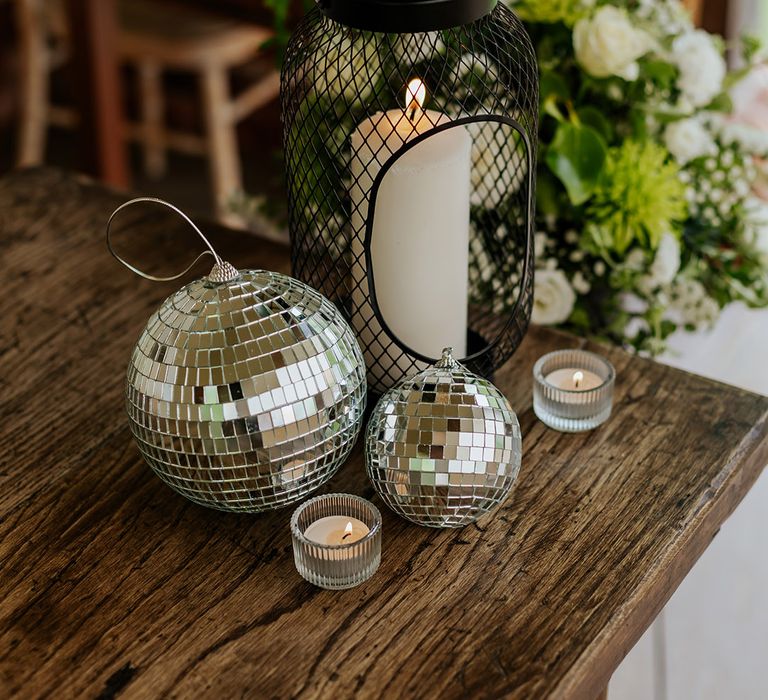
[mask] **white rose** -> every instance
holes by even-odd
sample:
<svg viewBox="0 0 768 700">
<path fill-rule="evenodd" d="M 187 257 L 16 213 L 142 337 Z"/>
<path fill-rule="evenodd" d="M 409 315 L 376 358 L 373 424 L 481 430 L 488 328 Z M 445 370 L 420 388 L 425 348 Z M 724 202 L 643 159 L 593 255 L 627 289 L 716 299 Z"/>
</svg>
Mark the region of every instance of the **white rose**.
<svg viewBox="0 0 768 700">
<path fill-rule="evenodd" d="M 567 320 L 571 313 L 576 300 L 576 296 L 564 272 L 559 269 L 536 270 L 534 289 L 534 298 L 532 316 L 532 321 L 537 324 L 550 325 L 561 323 Z"/>
<path fill-rule="evenodd" d="M 756 197 L 750 197 L 745 202 L 745 235 L 747 243 L 753 247 L 762 256 L 768 258 L 768 202 Z"/>
<path fill-rule="evenodd" d="M 664 141 L 669 151 L 679 163 L 684 164 L 696 158 L 716 154 L 716 146 L 712 137 L 698 119 L 688 118 L 671 123 L 664 132 Z"/>
<path fill-rule="evenodd" d="M 678 36 L 674 41 L 672 47 L 672 59 L 680 71 L 678 86 L 686 99 L 695 107 L 707 105 L 722 89 L 723 80 L 726 74 L 726 64 L 712 37 L 705 30 L 694 30 Z"/>
<path fill-rule="evenodd" d="M 636 80 L 639 74 L 638 59 L 652 48 L 652 40 L 648 34 L 632 26 L 626 11 L 610 5 L 604 5 L 598 9 L 592 18 L 579 20 L 574 27 L 573 36 L 573 44 L 577 60 L 588 73 L 596 77 L 605 77 L 616 75 L 630 81 Z"/>
<path fill-rule="evenodd" d="M 650 274 L 653 280 L 659 285 L 666 285 L 671 283 L 677 274 L 680 268 L 680 244 L 677 237 L 671 233 L 665 232 L 662 236 L 653 262 L 650 268 Z"/>
</svg>

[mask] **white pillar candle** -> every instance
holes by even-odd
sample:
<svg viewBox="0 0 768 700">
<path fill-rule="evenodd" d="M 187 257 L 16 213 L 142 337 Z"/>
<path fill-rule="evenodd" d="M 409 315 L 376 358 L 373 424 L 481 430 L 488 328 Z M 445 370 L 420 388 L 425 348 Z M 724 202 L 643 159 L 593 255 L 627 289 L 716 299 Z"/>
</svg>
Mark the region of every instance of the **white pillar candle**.
<svg viewBox="0 0 768 700">
<path fill-rule="evenodd" d="M 466 356 L 471 138 L 465 127 L 455 127 L 425 139 L 400 157 L 383 178 L 376 198 L 371 254 L 377 300 L 380 312 L 393 333 L 407 346 L 428 357 L 439 357 L 443 347 L 452 346 L 457 357 Z M 385 373 L 394 365 L 402 374 L 410 369 L 410 361 L 401 357 L 400 349 L 385 337 L 381 343 L 387 350 L 383 359 L 381 347 L 373 341 L 383 333 L 368 302 L 367 270 L 363 253 L 371 188 L 383 165 L 408 141 L 450 120 L 446 115 L 422 108 L 426 92 L 422 82 L 415 79 L 408 86 L 406 108 L 380 112 L 360 123 L 351 138 L 351 195 L 353 313 L 352 324 L 359 336 L 365 352 L 370 384 L 377 389 L 389 388 Z"/>
<path fill-rule="evenodd" d="M 304 536 L 309 540 L 324 545 L 337 545 L 350 544 L 363 538 L 369 531 L 368 525 L 356 518 L 339 515 L 320 518 L 309 525 L 304 532 Z"/>
</svg>

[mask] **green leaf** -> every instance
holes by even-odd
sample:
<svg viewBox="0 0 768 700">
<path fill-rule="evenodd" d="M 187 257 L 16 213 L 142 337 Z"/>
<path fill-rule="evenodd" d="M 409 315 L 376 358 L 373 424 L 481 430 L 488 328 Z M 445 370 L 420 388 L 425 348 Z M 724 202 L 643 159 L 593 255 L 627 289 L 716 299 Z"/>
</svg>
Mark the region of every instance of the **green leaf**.
<svg viewBox="0 0 768 700">
<path fill-rule="evenodd" d="M 686 118 L 686 116 L 682 115 L 678 112 L 668 111 L 657 111 L 650 113 L 660 125 L 666 125 L 680 120 Z"/>
<path fill-rule="evenodd" d="M 762 47 L 762 43 L 760 39 L 753 36 L 746 35 L 741 38 L 742 49 L 744 58 L 747 63 L 751 63 L 753 59 Z"/>
<path fill-rule="evenodd" d="M 542 216 L 552 215 L 556 216 L 561 212 L 560 199 L 558 195 L 562 196 L 562 189 L 558 187 L 557 182 L 550 172 L 544 169 L 539 169 L 537 177 L 536 197 L 537 209 Z"/>
<path fill-rule="evenodd" d="M 736 70 L 735 70 L 727 74 L 723 81 L 723 88 L 727 90 L 742 80 L 753 70 L 753 66 L 748 65 Z"/>
<path fill-rule="evenodd" d="M 541 112 L 552 117 L 559 122 L 563 122 L 565 118 L 557 106 L 557 98 L 553 95 L 549 95 L 543 102 L 541 106 Z"/>
<path fill-rule="evenodd" d="M 548 166 L 564 185 L 570 200 L 576 206 L 583 204 L 593 193 L 605 161 L 607 150 L 605 142 L 601 135 L 589 126 L 562 122 L 558 126 L 555 136 L 546 152 L 545 160 Z"/>
<path fill-rule="evenodd" d="M 677 325 L 670 320 L 666 319 L 662 319 L 660 325 L 661 338 L 665 339 L 677 330 Z"/>
<path fill-rule="evenodd" d="M 278 68 L 282 63 L 286 46 L 290 37 L 290 32 L 287 27 L 290 4 L 290 0 L 265 0 L 263 5 L 272 11 L 273 19 L 274 36 L 265 43 L 266 48 L 276 48 L 276 59 Z"/>
<path fill-rule="evenodd" d="M 730 97 L 727 93 L 721 93 L 712 100 L 705 108 L 707 111 L 715 111 L 730 114 L 733 110 L 733 103 Z"/>
<path fill-rule="evenodd" d="M 582 329 L 588 329 L 590 326 L 590 316 L 587 310 L 579 304 L 575 305 L 571 314 L 568 320 L 572 324 Z"/>
<path fill-rule="evenodd" d="M 569 90 L 567 84 L 562 76 L 552 71 L 542 69 L 540 79 L 540 98 L 543 103 L 550 95 L 562 101 L 567 101 L 570 97 Z"/>
<path fill-rule="evenodd" d="M 655 60 L 640 61 L 641 73 L 643 76 L 652 80 L 660 87 L 669 87 L 674 84 L 677 76 L 678 69 L 672 64 L 665 61 Z"/>
<path fill-rule="evenodd" d="M 613 129 L 608 119 L 604 116 L 603 112 L 595 107 L 589 106 L 579 108 L 577 113 L 579 121 L 583 124 L 592 128 L 602 136 L 607 142 L 612 138 Z"/>
<path fill-rule="evenodd" d="M 629 120 L 631 127 L 631 131 L 635 139 L 642 141 L 647 137 L 648 129 L 646 122 L 646 113 L 639 109 L 634 108 L 630 110 L 629 116 Z"/>
</svg>

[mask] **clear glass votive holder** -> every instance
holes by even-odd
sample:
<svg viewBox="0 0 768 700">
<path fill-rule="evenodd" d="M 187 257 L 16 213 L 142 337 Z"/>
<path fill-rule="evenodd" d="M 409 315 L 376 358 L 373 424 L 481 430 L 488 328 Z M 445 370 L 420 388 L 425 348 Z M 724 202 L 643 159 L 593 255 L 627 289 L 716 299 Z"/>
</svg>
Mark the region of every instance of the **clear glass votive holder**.
<svg viewBox="0 0 768 700">
<path fill-rule="evenodd" d="M 375 573 L 380 565 L 382 521 L 380 511 L 369 501 L 351 494 L 326 494 L 311 499 L 305 502 L 294 511 L 290 523 L 295 563 L 298 572 L 307 581 L 321 588 L 336 590 L 354 587 L 365 581 Z M 338 518 L 342 531 L 344 526 L 343 519 L 355 524 L 355 532 L 364 525 L 369 530 L 362 537 L 348 543 L 328 544 L 310 539 L 304 535 L 311 526 L 322 518 Z"/>
<path fill-rule="evenodd" d="M 547 426 L 562 432 L 579 432 L 594 429 L 606 421 L 611 414 L 615 379 L 615 369 L 609 361 L 600 355 L 580 349 L 566 349 L 546 354 L 537 361 L 533 369 L 533 403 L 535 415 Z"/>
</svg>

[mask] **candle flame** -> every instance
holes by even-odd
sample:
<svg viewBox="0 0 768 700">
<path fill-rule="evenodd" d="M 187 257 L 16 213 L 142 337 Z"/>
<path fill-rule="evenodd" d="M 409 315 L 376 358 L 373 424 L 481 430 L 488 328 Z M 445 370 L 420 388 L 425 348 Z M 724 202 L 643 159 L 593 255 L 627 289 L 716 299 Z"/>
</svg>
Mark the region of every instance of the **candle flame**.
<svg viewBox="0 0 768 700">
<path fill-rule="evenodd" d="M 576 371 L 573 376 L 573 380 L 575 388 L 579 388 L 580 385 L 584 378 L 583 372 L 580 371 Z"/>
<path fill-rule="evenodd" d="M 351 536 L 353 531 L 353 525 L 351 521 L 349 521 L 346 526 L 344 532 L 345 533 L 342 538 L 342 540 L 346 539 L 346 538 Z"/>
<path fill-rule="evenodd" d="M 426 88 L 422 80 L 418 78 L 415 78 L 408 83 L 406 94 L 406 109 L 410 114 L 410 118 L 413 119 L 417 110 L 422 108 L 426 100 Z"/>
</svg>

